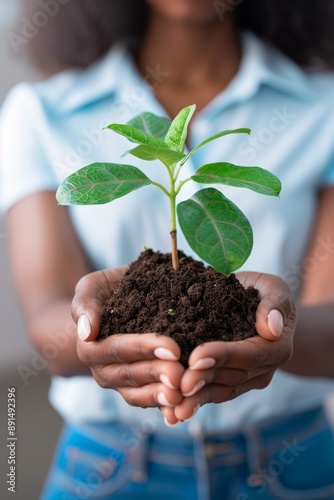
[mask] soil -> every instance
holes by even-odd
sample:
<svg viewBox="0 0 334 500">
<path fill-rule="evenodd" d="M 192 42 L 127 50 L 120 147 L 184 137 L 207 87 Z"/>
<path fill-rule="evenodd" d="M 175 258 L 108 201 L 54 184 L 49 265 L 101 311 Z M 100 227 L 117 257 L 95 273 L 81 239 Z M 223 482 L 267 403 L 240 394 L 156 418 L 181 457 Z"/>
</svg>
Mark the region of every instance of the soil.
<svg viewBox="0 0 334 500">
<path fill-rule="evenodd" d="M 116 333 L 133 333 L 156 332 L 173 337 L 182 350 L 181 363 L 187 368 L 189 355 L 197 345 L 212 341 L 231 341 L 242 340 L 256 335 L 255 324 L 255 315 L 259 300 L 258 291 L 251 287 L 245 289 L 232 273 L 228 278 L 179 251 L 179 270 L 174 272 L 171 262 L 171 255 L 145 250 L 136 261 L 132 263 L 122 282 L 110 300 L 107 301 L 103 309 L 99 338 L 105 338 Z"/>
</svg>

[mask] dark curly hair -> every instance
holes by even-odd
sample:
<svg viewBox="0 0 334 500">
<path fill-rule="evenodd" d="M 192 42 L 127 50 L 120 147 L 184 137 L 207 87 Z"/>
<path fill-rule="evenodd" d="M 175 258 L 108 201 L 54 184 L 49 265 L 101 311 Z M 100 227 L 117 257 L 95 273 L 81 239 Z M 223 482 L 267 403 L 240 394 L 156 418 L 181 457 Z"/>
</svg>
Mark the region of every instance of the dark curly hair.
<svg viewBox="0 0 334 500">
<path fill-rule="evenodd" d="M 40 29 L 37 36 L 29 42 L 28 47 L 41 67 L 47 67 L 53 60 L 54 68 L 68 66 L 85 67 L 102 55 L 120 38 L 131 35 L 140 36 L 145 30 L 148 9 L 144 0 L 70 0 L 63 5 L 59 5 L 59 13 L 50 19 L 46 27 Z M 240 28 L 250 30 L 277 47 L 301 66 L 320 66 L 329 69 L 334 69 L 334 0 L 322 0 L 317 2 L 313 0 L 242 0 L 238 2 L 231 0 L 225 0 L 211 3 L 221 17 L 233 9 Z M 41 9 L 41 3 L 36 0 L 23 0 L 23 8 L 28 19 Z M 60 44 L 59 37 L 60 32 L 65 42 Z"/>
<path fill-rule="evenodd" d="M 301 66 L 310 66 L 319 65 L 328 69 L 334 69 L 334 0 L 328 0 L 244 0 L 238 9 L 239 23 L 259 36 L 269 41 Z"/>
</svg>

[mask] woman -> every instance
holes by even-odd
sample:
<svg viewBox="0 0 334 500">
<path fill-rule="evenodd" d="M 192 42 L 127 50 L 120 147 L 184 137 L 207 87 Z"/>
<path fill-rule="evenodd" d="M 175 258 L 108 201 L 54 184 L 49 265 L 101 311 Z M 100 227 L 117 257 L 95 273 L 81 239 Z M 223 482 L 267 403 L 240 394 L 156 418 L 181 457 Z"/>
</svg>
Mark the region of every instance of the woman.
<svg viewBox="0 0 334 500">
<path fill-rule="evenodd" d="M 228 3 L 203 0 L 148 0 L 144 2 L 76 2 L 72 0 L 53 19 L 54 44 L 35 36 L 41 50 L 49 46 L 62 66 L 85 66 L 111 46 L 107 56 L 83 71 L 66 70 L 44 84 L 19 86 L 9 96 L 3 110 L 1 133 L 2 202 L 8 213 L 14 276 L 26 315 L 31 340 L 46 358 L 50 337 L 44 334 L 51 331 L 56 339 L 65 330 L 65 340 L 57 355 L 47 358 L 54 377 L 50 398 L 67 422 L 42 499 L 108 498 L 178 498 L 264 500 L 334 498 L 334 440 L 323 409 L 323 400 L 334 388 L 332 378 L 334 275 L 331 211 L 334 207 L 333 91 L 333 76 L 306 75 L 295 63 L 251 34 L 239 31 L 242 25 L 267 38 L 301 64 L 332 61 L 333 51 L 328 42 L 331 9 L 298 3 L 244 1 L 238 8 Z M 238 344 L 210 343 L 193 350 L 187 372 L 178 362 L 180 351 L 172 339 L 158 337 L 153 334 L 117 336 L 96 343 L 101 306 L 125 271 L 126 265 L 137 257 L 143 243 L 150 247 L 168 252 L 170 235 L 164 233 L 165 205 L 148 189 L 144 201 L 134 193 L 125 210 L 122 199 L 107 206 L 62 208 L 55 205 L 54 192 L 60 181 L 72 171 L 94 161 L 119 161 L 125 145 L 100 129 L 110 122 L 125 122 L 144 110 L 173 117 L 183 106 L 196 102 L 198 111 L 191 127 L 189 147 L 218 130 L 249 125 L 253 132 L 250 141 L 232 137 L 195 157 L 187 175 L 203 162 L 217 161 L 217 153 L 238 164 L 258 164 L 278 174 L 283 184 L 281 200 L 260 200 L 241 190 L 227 194 L 243 209 L 253 224 L 255 245 L 246 267 L 255 273 L 239 272 L 241 282 L 259 287 L 262 299 L 257 314 L 258 337 Z M 84 30 L 74 31 L 78 19 L 85 20 L 97 42 L 74 49 Z M 72 27 L 72 43 L 60 44 L 58 23 Z M 298 302 L 298 325 L 287 286 L 272 273 L 287 279 Z M 78 340 L 69 314 L 75 284 L 81 277 L 73 303 L 73 316 L 78 325 Z M 191 254 L 186 242 L 180 238 L 180 248 Z M 121 30 L 115 37 L 110 23 Z M 319 21 L 323 39 L 317 39 Z M 109 268 L 86 276 L 91 270 Z M 296 337 L 292 355 L 292 332 Z M 154 227 L 150 217 L 154 206 Z"/>
</svg>

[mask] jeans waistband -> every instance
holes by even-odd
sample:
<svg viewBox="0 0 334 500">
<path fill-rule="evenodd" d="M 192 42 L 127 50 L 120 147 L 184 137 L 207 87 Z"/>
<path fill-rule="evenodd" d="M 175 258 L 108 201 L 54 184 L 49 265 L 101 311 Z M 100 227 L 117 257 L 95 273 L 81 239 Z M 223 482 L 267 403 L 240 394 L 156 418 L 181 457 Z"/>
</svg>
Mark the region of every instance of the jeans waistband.
<svg viewBox="0 0 334 500">
<path fill-rule="evenodd" d="M 132 424 L 128 422 L 93 423 L 89 425 L 79 425 L 67 426 L 73 444 L 85 442 L 84 447 L 108 458 L 121 455 L 128 468 L 128 477 L 134 483 L 146 483 L 153 468 L 159 470 L 178 466 L 178 471 L 188 469 L 192 477 L 196 477 L 198 488 L 198 499 L 210 499 L 210 474 L 215 470 L 225 470 L 227 474 L 238 474 L 242 469 L 247 485 L 251 488 L 264 488 L 266 479 L 263 474 L 269 451 L 286 462 L 292 460 L 301 453 L 306 440 L 328 430 L 329 424 L 323 407 L 319 406 L 305 411 L 260 422 L 255 425 L 245 426 L 241 432 L 214 432 L 206 433 L 201 429 L 195 427 L 192 433 L 179 431 L 175 432 L 171 429 L 160 431 L 151 430 L 137 422 Z M 309 495 L 310 500 L 315 499 Z"/>
<path fill-rule="evenodd" d="M 183 464 L 188 462 L 191 467 L 194 461 L 194 453 L 198 446 L 202 446 L 204 455 L 209 459 L 223 459 L 229 462 L 246 460 L 249 453 L 249 449 L 261 443 L 270 449 L 282 446 L 282 442 L 290 435 L 297 439 L 307 434 L 315 433 L 328 424 L 324 409 L 320 406 L 305 411 L 285 416 L 281 416 L 252 425 L 248 425 L 240 432 L 233 431 L 213 432 L 206 433 L 198 426 L 194 426 L 192 430 L 184 433 L 167 431 L 150 431 L 142 427 L 140 423 L 130 423 L 114 422 L 95 425 L 75 426 L 76 432 L 79 432 L 93 440 L 110 447 L 116 446 L 140 454 L 149 454 L 151 459 L 165 461 L 169 459 L 174 463 L 181 459 Z"/>
</svg>

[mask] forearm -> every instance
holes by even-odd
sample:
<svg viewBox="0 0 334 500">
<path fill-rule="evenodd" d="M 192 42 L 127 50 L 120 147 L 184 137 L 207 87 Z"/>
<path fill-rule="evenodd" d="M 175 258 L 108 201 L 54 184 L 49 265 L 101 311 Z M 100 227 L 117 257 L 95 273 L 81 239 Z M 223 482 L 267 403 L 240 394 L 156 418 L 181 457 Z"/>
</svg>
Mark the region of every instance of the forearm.
<svg viewBox="0 0 334 500">
<path fill-rule="evenodd" d="M 82 364 L 77 355 L 76 340 L 76 326 L 71 316 L 71 299 L 59 299 L 47 304 L 40 310 L 35 313 L 32 317 L 28 319 L 30 341 L 47 362 L 47 368 L 52 374 L 67 377 L 78 375 L 91 375 L 89 368 Z"/>
<path fill-rule="evenodd" d="M 334 304 L 330 303 L 331 304 L 303 307 L 298 308 L 298 318 L 297 325 L 294 337 L 294 351 L 292 357 L 289 362 L 282 367 L 283 370 L 300 376 L 321 377 L 334 378 L 334 364 L 333 360 L 334 352 Z"/>
</svg>

